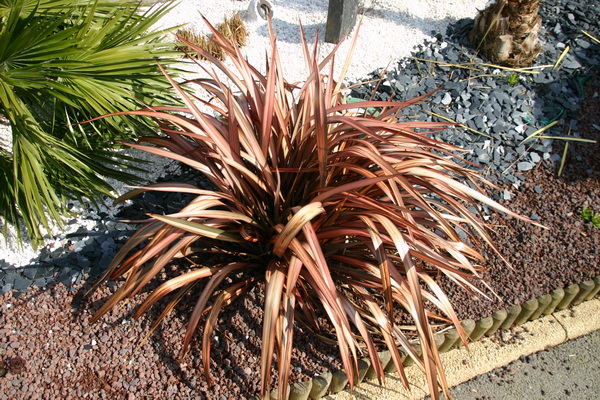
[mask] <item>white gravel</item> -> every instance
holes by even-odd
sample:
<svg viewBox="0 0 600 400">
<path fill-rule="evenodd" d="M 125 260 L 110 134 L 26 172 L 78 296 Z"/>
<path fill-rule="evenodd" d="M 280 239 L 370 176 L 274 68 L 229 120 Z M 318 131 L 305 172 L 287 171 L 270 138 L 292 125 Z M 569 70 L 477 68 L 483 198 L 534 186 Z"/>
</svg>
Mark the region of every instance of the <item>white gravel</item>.
<svg viewBox="0 0 600 400">
<path fill-rule="evenodd" d="M 475 16 L 478 9 L 483 9 L 488 0 L 363 0 L 361 9 L 365 12 L 352 63 L 346 78 L 351 81 L 366 77 L 369 72 L 382 68 L 402 57 L 408 56 L 414 47 L 432 36 L 431 31 L 444 33 L 448 24 L 461 18 Z M 273 26 L 278 39 L 278 49 L 286 79 L 291 82 L 303 80 L 306 73 L 304 66 L 300 44 L 300 21 L 304 28 L 307 39 L 312 44 L 318 32 L 321 46 L 320 55 L 324 56 L 332 50 L 335 45 L 324 42 L 328 3 L 326 0 L 274 0 L 274 17 Z M 236 12 L 245 13 L 251 1 L 227 0 L 185 0 L 165 17 L 163 23 L 165 27 L 180 24 L 201 33 L 209 33 L 208 29 L 199 16 L 200 12 L 214 25 L 222 22 L 224 18 Z M 266 21 L 259 18 L 249 21 L 248 15 L 245 15 L 249 32 L 248 44 L 242 50 L 256 67 L 264 67 L 265 53 L 270 46 Z M 351 40 L 347 40 L 338 51 L 336 77 L 339 73 L 349 49 Z"/>
<path fill-rule="evenodd" d="M 367 77 L 371 71 L 394 66 L 394 61 L 409 55 L 415 46 L 432 37 L 432 31 L 444 33 L 448 24 L 464 17 L 474 18 L 478 10 L 485 7 L 487 0 L 364 0 L 361 7 L 364 12 L 352 63 L 346 77 L 349 82 Z M 323 41 L 327 16 L 328 0 L 281 0 L 272 2 L 274 14 L 273 26 L 278 38 L 278 48 L 286 80 L 293 82 L 302 81 L 306 73 L 300 43 L 299 24 L 303 25 L 308 41 L 313 42 L 318 32 L 321 56 L 328 54 L 334 46 Z M 247 0 L 181 0 L 161 22 L 161 26 L 166 27 L 186 24 L 188 28 L 203 32 L 208 30 L 199 16 L 200 12 L 214 25 L 236 12 L 243 12 L 249 32 L 248 44 L 241 50 L 258 69 L 264 69 L 265 55 L 270 47 L 266 22 L 260 18 L 251 20 L 246 12 L 251 2 Z M 37 254 L 27 242 L 22 248 L 16 244 L 14 228 L 10 227 L 7 242 L 0 236 L 0 258 L 16 266 L 26 266 Z M 351 45 L 349 39 L 341 47 L 336 58 L 336 79 Z M 83 212 L 77 223 L 69 226 L 71 231 L 92 222 L 85 218 L 89 207 L 76 205 L 75 209 Z M 164 162 L 144 176 L 151 182 L 161 175 L 165 167 Z M 10 130 L 0 127 L 0 143 L 4 148 L 10 141 Z M 64 237 L 65 233 L 55 229 L 47 245 L 52 247 Z M 128 190 L 117 182 L 113 182 L 118 195 Z M 91 212 L 103 211 L 113 215 L 115 209 L 91 210 Z M 192 68 L 196 73 L 200 68 Z"/>
</svg>

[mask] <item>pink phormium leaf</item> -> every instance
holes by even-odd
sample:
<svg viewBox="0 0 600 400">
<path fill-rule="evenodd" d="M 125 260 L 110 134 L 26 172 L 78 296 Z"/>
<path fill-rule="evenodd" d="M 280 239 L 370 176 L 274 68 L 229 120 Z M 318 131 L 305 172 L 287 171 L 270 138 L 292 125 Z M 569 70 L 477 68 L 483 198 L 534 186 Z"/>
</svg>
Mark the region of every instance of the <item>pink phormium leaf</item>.
<svg viewBox="0 0 600 400">
<path fill-rule="evenodd" d="M 214 274 L 211 275 L 209 281 L 201 292 L 194 309 L 190 317 L 184 338 L 181 353 L 182 357 L 186 353 L 193 335 L 202 315 L 207 311 L 206 306 L 210 298 L 215 292 L 220 283 L 233 274 L 243 269 L 252 268 L 252 264 L 246 263 L 231 263 L 217 269 Z"/>
<path fill-rule="evenodd" d="M 268 389 L 271 370 L 272 357 L 277 336 L 277 322 L 281 307 L 282 295 L 284 288 L 285 274 L 281 267 L 277 261 L 273 261 L 267 268 L 265 279 L 266 283 L 265 292 L 265 301 L 263 323 L 261 358 L 261 393 L 266 393 Z"/>
</svg>

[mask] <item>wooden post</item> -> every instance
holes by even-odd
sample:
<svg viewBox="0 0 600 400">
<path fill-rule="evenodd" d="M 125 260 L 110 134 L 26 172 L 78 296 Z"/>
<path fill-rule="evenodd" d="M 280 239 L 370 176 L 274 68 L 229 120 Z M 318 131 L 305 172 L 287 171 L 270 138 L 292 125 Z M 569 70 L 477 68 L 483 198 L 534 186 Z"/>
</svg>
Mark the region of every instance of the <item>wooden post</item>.
<svg viewBox="0 0 600 400">
<path fill-rule="evenodd" d="M 358 10 L 358 0 L 329 0 L 327 22 L 326 26 L 325 41 L 331 43 L 337 43 L 348 35 L 353 28 L 356 22 Z"/>
</svg>

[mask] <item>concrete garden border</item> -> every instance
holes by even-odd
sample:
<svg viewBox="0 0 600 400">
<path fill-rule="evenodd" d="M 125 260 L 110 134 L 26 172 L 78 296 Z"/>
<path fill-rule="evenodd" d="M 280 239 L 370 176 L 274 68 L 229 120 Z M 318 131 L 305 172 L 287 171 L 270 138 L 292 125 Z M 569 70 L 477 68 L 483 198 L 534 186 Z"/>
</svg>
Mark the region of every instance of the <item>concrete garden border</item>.
<svg viewBox="0 0 600 400">
<path fill-rule="evenodd" d="M 529 300 L 521 304 L 497 311 L 490 316 L 477 321 L 469 319 L 462 321 L 462 326 L 472 342 L 476 342 L 501 330 L 502 331 L 514 326 L 518 326 L 530 321 L 540 322 L 542 331 L 549 329 L 541 318 L 558 314 L 569 307 L 578 306 L 585 302 L 590 301 L 581 307 L 592 303 L 591 300 L 600 292 L 600 275 L 591 280 L 587 281 L 554 290 L 548 294 Z M 297 400 L 320 399 L 329 394 L 335 394 L 343 391 L 348 385 L 348 378 L 343 370 L 325 373 L 306 381 L 290 385 L 289 400 Z M 455 327 L 444 332 L 436 334 L 435 339 L 440 353 L 445 353 L 452 349 L 463 347 Z M 561 331 L 546 335 L 545 340 L 540 349 L 534 348 L 529 354 L 557 345 L 565 341 L 589 332 L 578 328 L 575 332 L 566 331 L 561 335 Z M 364 379 L 371 380 L 376 379 L 375 372 L 368 357 L 359 361 L 359 375 L 358 384 L 362 383 Z M 384 351 L 379 353 L 386 374 L 395 372 L 396 368 L 391 360 L 389 351 Z M 412 398 L 420 398 L 427 394 L 425 385 L 425 390 L 420 388 L 412 393 Z M 409 358 L 404 358 L 404 366 L 409 366 L 414 362 Z M 271 391 L 271 399 L 277 399 L 278 389 Z M 476 374 L 466 379 L 458 381 L 455 384 L 471 379 Z M 591 331 L 600 328 L 600 322 L 597 327 L 590 327 Z M 452 386 L 452 379 L 448 382 Z"/>
</svg>

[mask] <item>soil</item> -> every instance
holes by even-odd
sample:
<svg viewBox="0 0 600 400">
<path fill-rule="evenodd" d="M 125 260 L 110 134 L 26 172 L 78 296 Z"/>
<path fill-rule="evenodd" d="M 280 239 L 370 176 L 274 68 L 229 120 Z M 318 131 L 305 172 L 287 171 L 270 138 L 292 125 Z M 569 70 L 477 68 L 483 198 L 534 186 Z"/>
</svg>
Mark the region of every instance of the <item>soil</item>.
<svg viewBox="0 0 600 400">
<path fill-rule="evenodd" d="M 95 325 L 89 326 L 90 317 L 117 285 L 105 285 L 88 297 L 81 296 L 91 284 L 85 283 L 72 292 L 60 284 L 44 290 L 37 288 L 22 296 L 4 295 L 0 307 L 0 359 L 25 359 L 25 371 L 10 371 L 0 379 L 0 399 L 137 399 L 152 398 L 187 399 L 191 398 L 230 399 L 249 398 L 258 395 L 262 292 L 258 286 L 222 315 L 212 340 L 213 346 L 211 370 L 215 382 L 208 384 L 203 374 L 199 341 L 195 341 L 190 353 L 180 362 L 178 358 L 187 313 L 175 312 L 144 342 L 144 335 L 159 312 L 157 306 L 138 320 L 131 319 L 133 308 L 143 300 L 143 294 L 110 313 Z M 520 190 L 506 205 L 525 216 L 536 214 L 548 229 L 539 228 L 516 220 L 490 220 L 501 225 L 492 236 L 512 265 L 512 270 L 493 255 L 483 277 L 503 300 L 486 300 L 474 297 L 450 285 L 444 285 L 460 318 L 480 318 L 508 305 L 519 303 L 561 287 L 600 275 L 600 229 L 582 221 L 580 213 L 584 206 L 600 214 L 600 131 L 594 127 L 600 106 L 600 79 L 587 84 L 586 101 L 579 119 L 579 132 L 582 137 L 597 140 L 597 144 L 571 144 L 563 173 L 558 178 L 556 167 L 546 162 L 529 172 Z M 335 347 L 316 340 L 298 328 L 296 332 L 292 379 L 297 380 L 339 367 Z M 564 143 L 557 141 L 555 151 L 561 155 Z"/>
</svg>

